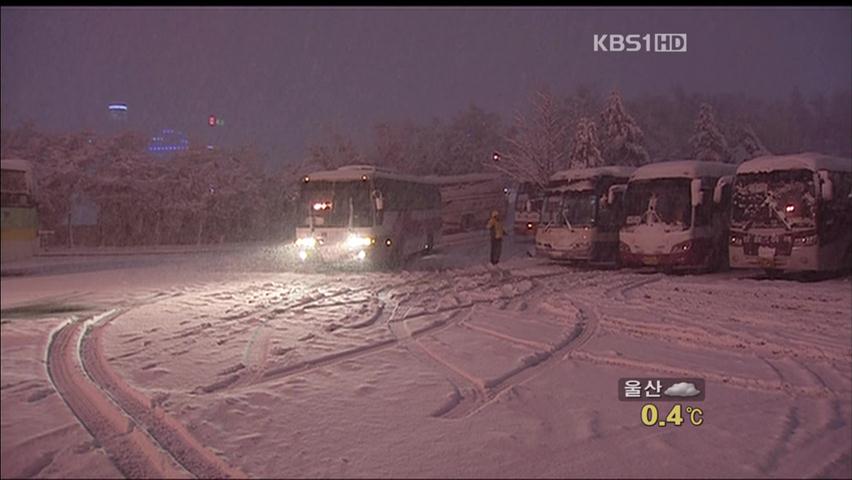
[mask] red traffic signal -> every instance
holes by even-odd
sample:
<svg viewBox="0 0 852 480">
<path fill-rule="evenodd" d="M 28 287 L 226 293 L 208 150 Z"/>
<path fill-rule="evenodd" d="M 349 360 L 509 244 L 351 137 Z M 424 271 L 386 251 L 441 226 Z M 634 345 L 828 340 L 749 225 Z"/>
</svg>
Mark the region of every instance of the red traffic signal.
<svg viewBox="0 0 852 480">
<path fill-rule="evenodd" d="M 215 116 L 214 115 L 210 115 L 208 118 L 208 125 L 212 127 L 215 126 L 216 126 L 217 120 Z"/>
</svg>

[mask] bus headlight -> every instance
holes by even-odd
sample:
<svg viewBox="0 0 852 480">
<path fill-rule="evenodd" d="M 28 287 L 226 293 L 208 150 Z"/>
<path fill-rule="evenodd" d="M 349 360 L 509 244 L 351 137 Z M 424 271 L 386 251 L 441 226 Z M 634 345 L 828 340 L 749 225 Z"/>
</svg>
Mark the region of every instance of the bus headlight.
<svg viewBox="0 0 852 480">
<path fill-rule="evenodd" d="M 345 246 L 350 249 L 355 249 L 367 247 L 373 243 L 373 240 L 369 237 L 363 236 L 356 234 L 350 234 L 345 241 Z"/>
<path fill-rule="evenodd" d="M 817 235 L 813 234 L 807 235 L 793 236 L 793 246 L 811 246 L 817 244 Z"/>
<path fill-rule="evenodd" d="M 312 237 L 304 237 L 296 240 L 296 246 L 303 248 L 312 249 L 316 247 L 317 242 L 316 238 Z"/>
<path fill-rule="evenodd" d="M 672 247 L 671 252 L 672 253 L 677 253 L 689 251 L 692 247 L 692 243 L 694 243 L 690 240 L 688 240 L 677 244 Z"/>
<path fill-rule="evenodd" d="M 731 246 L 736 246 L 738 247 L 743 245 L 743 240 L 744 240 L 742 235 L 734 233 L 730 234 L 730 238 L 729 242 Z"/>
<path fill-rule="evenodd" d="M 298 254 L 299 258 L 303 261 L 305 261 L 307 258 L 307 252 L 304 250 L 300 250 Z"/>
<path fill-rule="evenodd" d="M 358 260 L 363 261 L 366 257 L 366 253 L 364 250 L 360 250 L 357 254 L 356 256 Z"/>
</svg>

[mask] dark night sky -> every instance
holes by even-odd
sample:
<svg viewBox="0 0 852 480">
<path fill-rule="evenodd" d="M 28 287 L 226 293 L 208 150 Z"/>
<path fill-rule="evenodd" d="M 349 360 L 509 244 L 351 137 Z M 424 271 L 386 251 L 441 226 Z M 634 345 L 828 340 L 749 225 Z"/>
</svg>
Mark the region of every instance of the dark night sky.
<svg viewBox="0 0 852 480">
<path fill-rule="evenodd" d="M 621 89 L 625 96 L 648 92 L 667 92 L 674 84 L 698 93 L 739 92 L 762 97 L 787 96 L 795 85 L 806 94 L 852 86 L 852 9 L 846 8 L 491 8 L 74 8 L 2 8 L 2 121 L 5 128 L 30 117 L 40 127 L 56 131 L 100 130 L 107 125 L 107 103 L 121 100 L 129 105 L 130 127 L 151 134 L 161 128 L 177 128 L 195 137 L 227 144 L 255 143 L 284 161 L 299 158 L 322 125 L 330 124 L 357 135 L 368 133 L 375 121 L 410 119 L 422 122 L 436 116 L 447 118 L 472 103 L 507 116 L 525 105 L 533 88 L 547 84 L 555 93 L 567 92 L 582 83 Z M 592 50 L 594 33 L 649 33 L 687 32 L 687 54 L 596 53 Z M 227 124 L 215 129 L 205 126 L 208 114 L 218 114 Z"/>
</svg>

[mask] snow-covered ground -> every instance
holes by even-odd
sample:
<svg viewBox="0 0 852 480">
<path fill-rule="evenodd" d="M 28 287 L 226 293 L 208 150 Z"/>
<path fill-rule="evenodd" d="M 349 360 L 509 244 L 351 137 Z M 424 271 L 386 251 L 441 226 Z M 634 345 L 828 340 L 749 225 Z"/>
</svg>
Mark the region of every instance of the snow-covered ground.
<svg viewBox="0 0 852 480">
<path fill-rule="evenodd" d="M 763 279 L 754 271 L 679 276 L 565 267 L 526 256 L 529 244 L 507 244 L 499 269 L 487 265 L 485 241 L 460 243 L 410 263 L 403 271 L 293 271 L 280 248 L 251 246 L 238 251 L 85 260 L 57 265 L 38 259 L 28 275 L 2 277 L 2 287 L 2 476 L 363 477 L 852 477 L 852 290 L 849 276 L 813 282 Z M 641 402 L 618 401 L 617 379 L 629 377 L 700 377 L 706 380 L 706 400 L 688 403 L 703 409 L 704 424 L 647 428 L 640 420 Z"/>
</svg>

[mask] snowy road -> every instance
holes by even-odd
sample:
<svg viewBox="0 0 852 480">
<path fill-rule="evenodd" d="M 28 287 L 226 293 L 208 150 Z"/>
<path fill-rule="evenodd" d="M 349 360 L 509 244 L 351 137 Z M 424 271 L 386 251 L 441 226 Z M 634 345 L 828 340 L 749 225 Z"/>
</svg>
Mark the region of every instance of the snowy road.
<svg viewBox="0 0 852 480">
<path fill-rule="evenodd" d="M 410 263 L 403 272 L 292 272 L 283 267 L 276 249 L 104 260 L 81 268 L 39 268 L 35 275 L 2 278 L 2 476 L 88 476 L 269 477 L 390 476 L 563 477 L 852 476 L 852 287 L 849 276 L 814 282 L 760 279 L 753 271 L 681 276 L 568 268 L 524 256 L 525 245 L 507 245 L 507 259 L 498 270 L 485 265 L 481 244 L 465 244 Z M 644 427 L 640 417 L 641 402 L 620 402 L 616 391 L 619 377 L 702 377 L 708 382 L 702 426 Z"/>
</svg>

